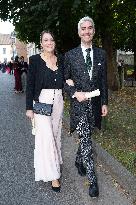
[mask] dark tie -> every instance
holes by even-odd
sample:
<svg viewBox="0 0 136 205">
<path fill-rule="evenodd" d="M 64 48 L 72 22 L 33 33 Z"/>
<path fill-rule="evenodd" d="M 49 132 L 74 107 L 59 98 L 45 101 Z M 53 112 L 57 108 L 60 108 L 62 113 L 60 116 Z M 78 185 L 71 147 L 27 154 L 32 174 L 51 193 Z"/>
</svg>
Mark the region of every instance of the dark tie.
<svg viewBox="0 0 136 205">
<path fill-rule="evenodd" d="M 86 64 L 88 72 L 90 72 L 90 71 L 92 67 L 92 61 L 90 55 L 91 48 L 87 48 L 89 49 L 86 49 L 87 54 L 86 57 Z"/>
</svg>

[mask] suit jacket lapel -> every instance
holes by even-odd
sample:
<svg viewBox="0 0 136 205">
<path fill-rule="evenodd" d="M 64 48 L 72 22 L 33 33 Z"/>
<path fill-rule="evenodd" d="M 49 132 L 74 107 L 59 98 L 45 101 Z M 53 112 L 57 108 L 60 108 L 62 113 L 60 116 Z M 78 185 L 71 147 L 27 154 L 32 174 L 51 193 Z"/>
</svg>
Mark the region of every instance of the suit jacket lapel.
<svg viewBox="0 0 136 205">
<path fill-rule="evenodd" d="M 94 70 L 97 64 L 97 50 L 94 46 L 93 49 L 93 66 Z"/>
<path fill-rule="evenodd" d="M 81 45 L 79 45 L 76 50 L 76 54 L 75 57 L 76 55 L 75 59 L 76 57 L 75 61 L 77 62 L 78 70 L 81 75 L 82 76 L 83 76 L 87 79 L 85 80 L 89 80 L 90 79 L 89 74 L 87 70 L 86 64 L 84 58 L 81 47 Z"/>
<path fill-rule="evenodd" d="M 96 77 L 97 73 L 97 67 L 98 69 L 97 65 L 98 66 L 99 57 L 97 48 L 93 46 L 93 65 L 92 78 L 92 82 L 95 77 Z"/>
<path fill-rule="evenodd" d="M 81 69 L 85 70 L 86 68 L 85 60 L 84 59 L 81 47 L 81 46 L 80 44 L 77 48 L 76 55 L 76 60 L 80 68 Z"/>
</svg>

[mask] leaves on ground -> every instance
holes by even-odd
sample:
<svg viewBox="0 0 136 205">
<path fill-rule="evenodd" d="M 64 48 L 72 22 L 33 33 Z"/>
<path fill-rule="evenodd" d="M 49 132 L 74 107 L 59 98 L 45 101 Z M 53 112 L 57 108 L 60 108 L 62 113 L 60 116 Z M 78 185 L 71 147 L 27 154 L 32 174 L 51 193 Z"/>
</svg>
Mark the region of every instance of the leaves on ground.
<svg viewBox="0 0 136 205">
<path fill-rule="evenodd" d="M 109 100 L 109 112 L 108 117 L 104 118 L 102 122 L 102 127 L 103 127 L 102 131 L 98 134 L 94 134 L 94 137 L 99 144 L 103 147 L 112 155 L 119 161 L 130 171 L 135 175 L 136 175 L 136 87 L 125 87 L 125 88 L 119 91 L 113 92 Z"/>
</svg>

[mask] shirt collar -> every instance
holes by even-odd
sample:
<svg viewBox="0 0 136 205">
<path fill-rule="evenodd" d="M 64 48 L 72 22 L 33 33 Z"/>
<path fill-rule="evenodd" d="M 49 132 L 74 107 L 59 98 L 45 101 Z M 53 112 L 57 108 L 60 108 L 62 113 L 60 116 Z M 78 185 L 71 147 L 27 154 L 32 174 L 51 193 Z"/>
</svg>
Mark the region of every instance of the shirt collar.
<svg viewBox="0 0 136 205">
<path fill-rule="evenodd" d="M 81 44 L 81 48 L 83 52 L 86 52 L 86 48 L 87 49 L 83 44 Z M 92 52 L 92 45 L 90 47 Z"/>
</svg>

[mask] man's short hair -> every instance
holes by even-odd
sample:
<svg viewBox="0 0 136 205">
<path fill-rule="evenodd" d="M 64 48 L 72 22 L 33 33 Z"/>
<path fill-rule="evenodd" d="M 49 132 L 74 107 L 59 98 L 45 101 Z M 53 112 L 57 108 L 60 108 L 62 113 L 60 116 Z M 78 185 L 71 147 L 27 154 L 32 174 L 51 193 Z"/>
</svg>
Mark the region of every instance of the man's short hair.
<svg viewBox="0 0 136 205">
<path fill-rule="evenodd" d="M 81 24 L 85 22 L 86 21 L 88 21 L 92 23 L 93 28 L 95 28 L 95 25 L 93 19 L 88 16 L 86 16 L 81 19 L 80 20 L 78 23 L 78 32 L 80 30 L 81 26 Z"/>
</svg>

